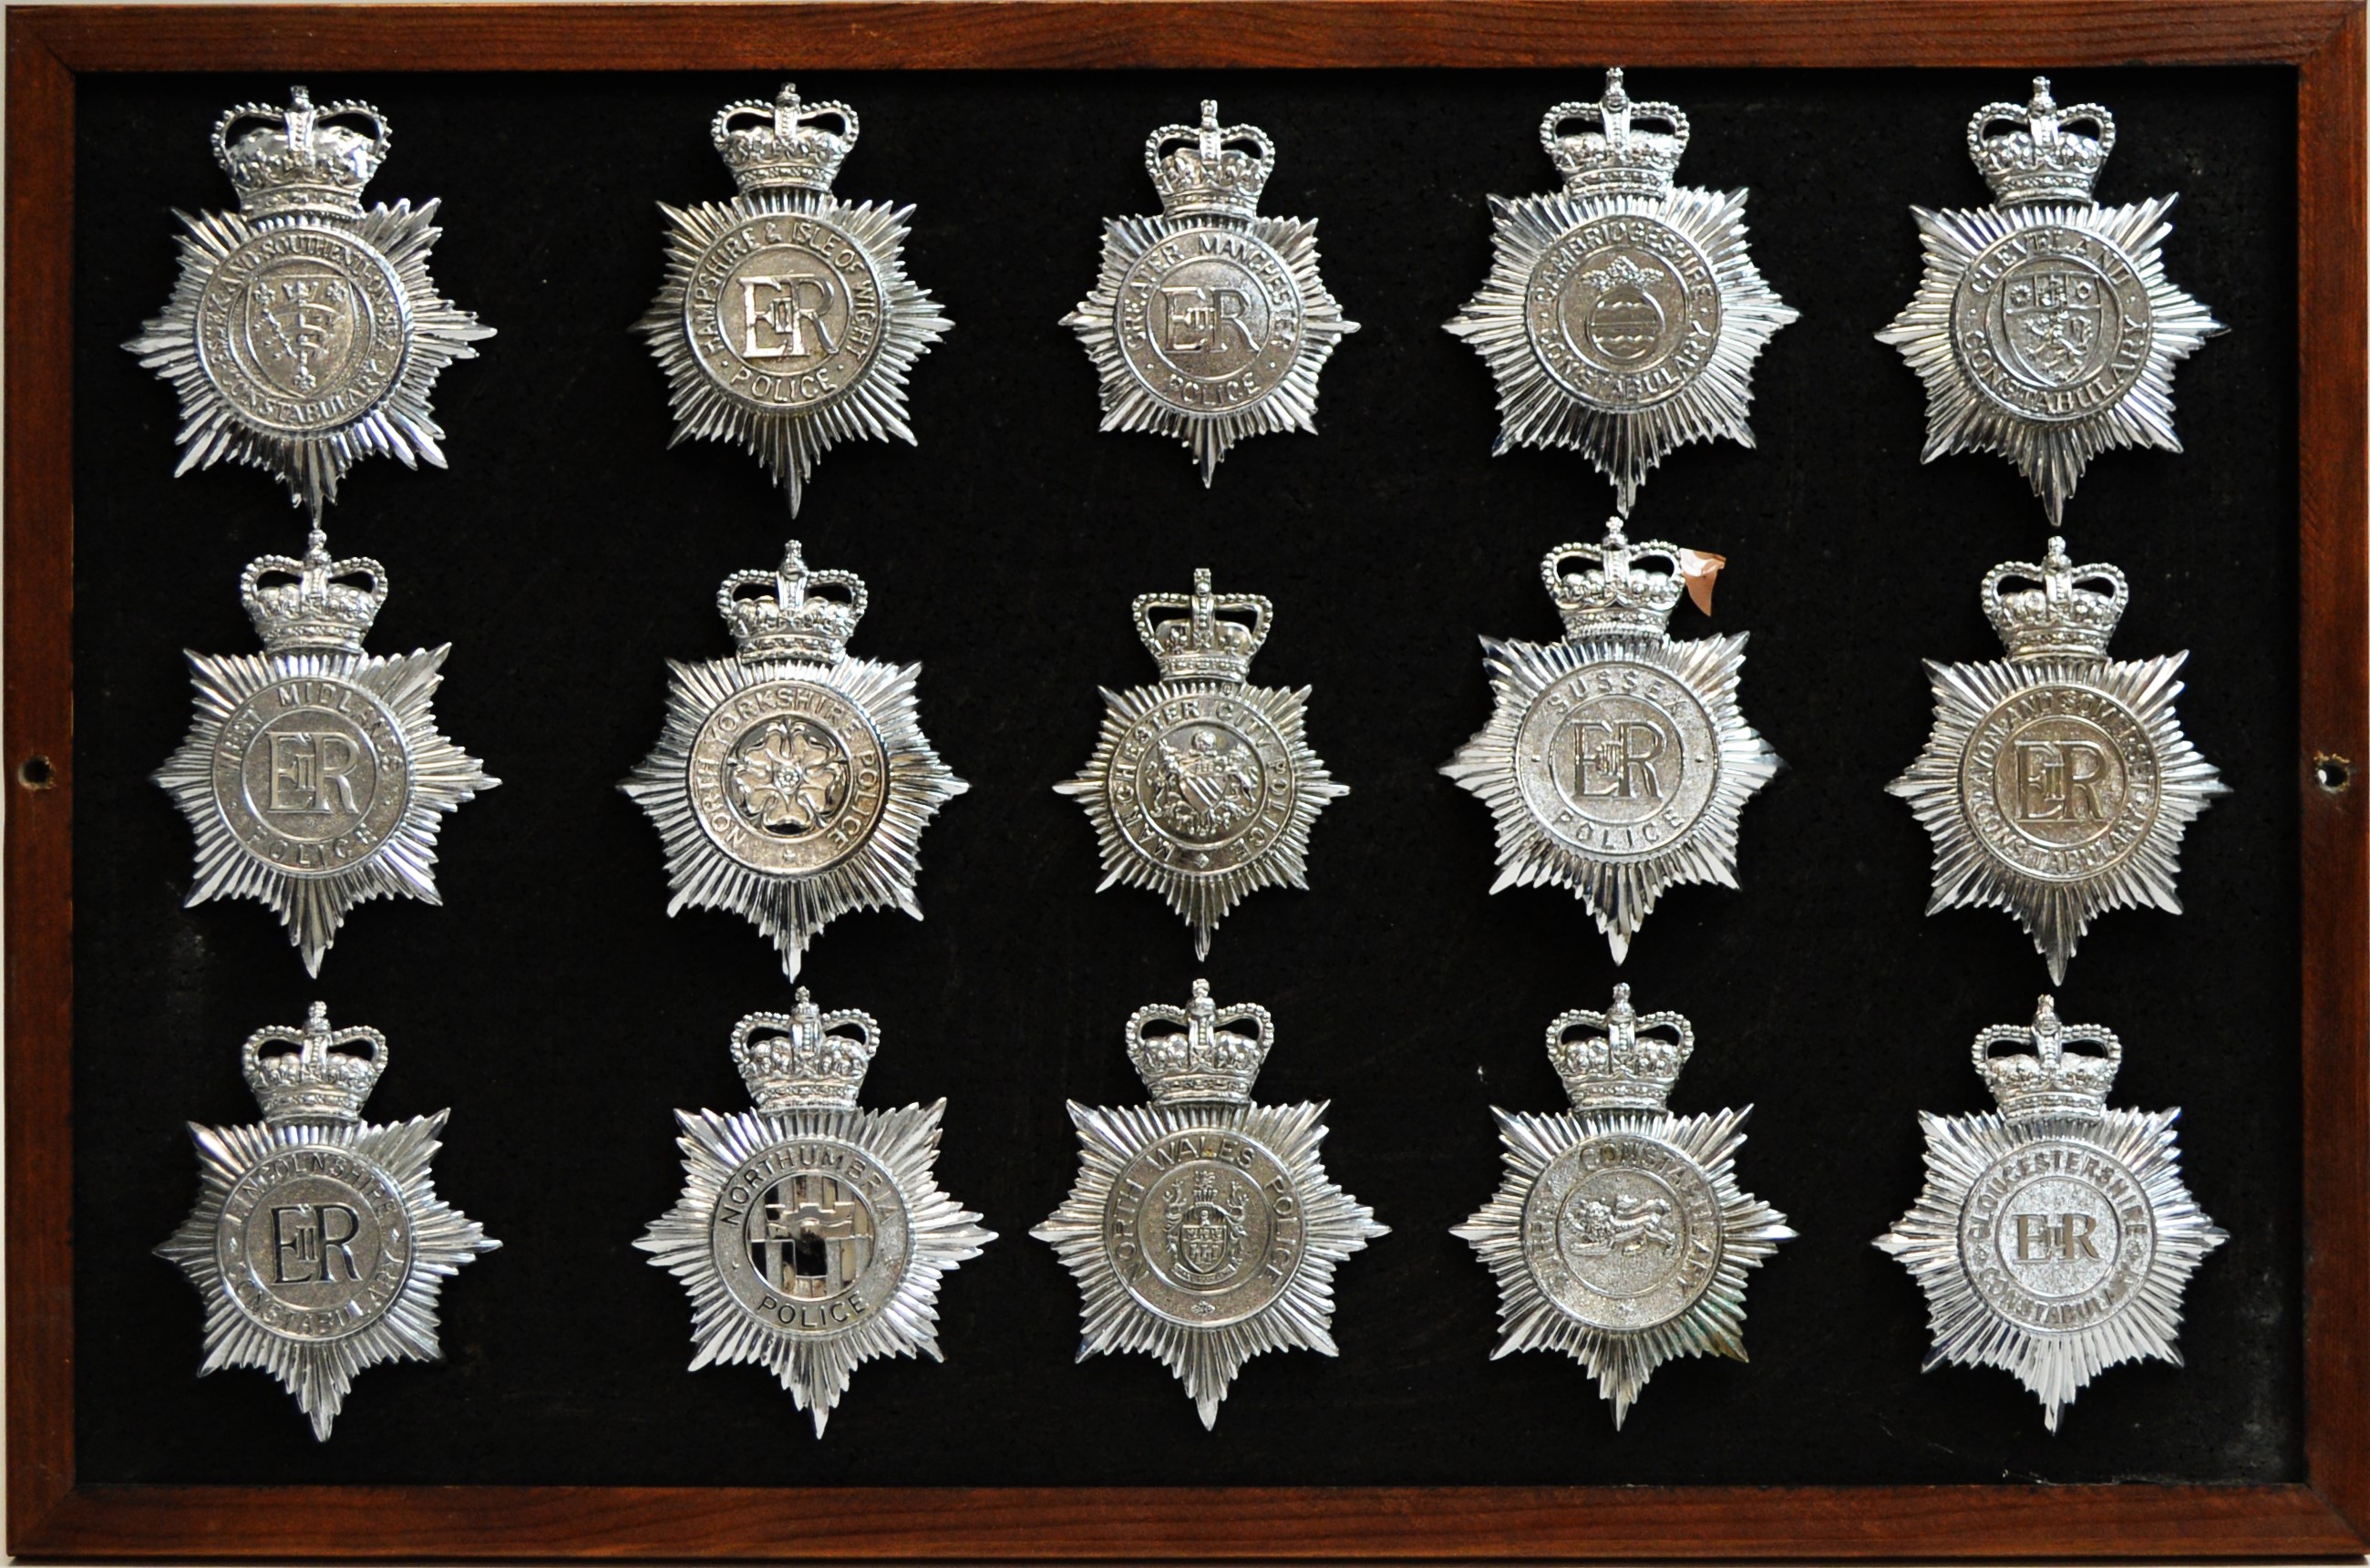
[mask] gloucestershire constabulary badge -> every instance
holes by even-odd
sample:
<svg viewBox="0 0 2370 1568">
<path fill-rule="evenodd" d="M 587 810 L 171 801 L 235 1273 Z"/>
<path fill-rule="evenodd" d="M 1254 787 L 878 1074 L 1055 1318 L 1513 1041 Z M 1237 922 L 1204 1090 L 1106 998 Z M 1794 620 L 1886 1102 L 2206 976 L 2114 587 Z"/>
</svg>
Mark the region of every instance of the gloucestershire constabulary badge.
<svg viewBox="0 0 2370 1568">
<path fill-rule="evenodd" d="M 1276 163 L 1273 142 L 1255 125 L 1218 126 L 1214 101 L 1203 101 L 1200 126 L 1162 126 L 1145 143 L 1145 164 L 1163 205 L 1162 215 L 1106 219 L 1100 273 L 1094 289 L 1063 322 L 1076 329 L 1100 375 L 1103 431 L 1147 432 L 1178 439 L 1191 450 L 1206 487 L 1232 444 L 1251 435 L 1297 430 L 1313 433 L 1318 375 L 1341 337 L 1355 330 L 1318 277 L 1315 220 L 1258 216 L 1257 203 Z"/>
<path fill-rule="evenodd" d="M 1081 1174 L 1064 1204 L 1030 1235 L 1053 1246 L 1081 1286 L 1083 1335 L 1079 1355 L 1138 1351 L 1156 1356 L 1179 1378 L 1209 1429 L 1237 1372 L 1254 1355 L 1300 1347 L 1337 1355 L 1330 1330 L 1334 1267 L 1387 1228 L 1327 1177 L 1318 1158 L 1325 1102 L 1268 1107 L 1251 1103 L 1251 1086 L 1274 1041 L 1271 1014 L 1258 1005 L 1214 1006 L 1206 981 L 1195 980 L 1191 1006 L 1141 1008 L 1127 1021 L 1128 1055 L 1152 1094 L 1150 1105 L 1111 1108 L 1067 1106 L 1081 1140 Z"/>
<path fill-rule="evenodd" d="M 916 441 L 906 421 L 905 381 L 917 358 L 952 325 L 931 297 L 909 280 L 901 259 L 913 207 L 839 202 L 830 187 L 858 136 L 858 116 L 843 102 L 804 103 L 788 85 L 775 101 L 751 100 L 727 106 L 712 121 L 711 138 L 741 189 L 737 199 L 681 209 L 661 204 L 667 222 L 665 276 L 650 311 L 637 324 L 667 375 L 678 443 L 687 439 L 727 441 L 755 455 L 787 493 L 793 516 L 817 461 L 833 444 L 857 439 Z"/>
<path fill-rule="evenodd" d="M 1247 667 L 1267 635 L 1273 606 L 1260 595 L 1214 594 L 1210 570 L 1199 569 L 1191 595 L 1144 594 L 1133 602 L 1138 633 L 1159 664 L 1163 679 L 1153 686 L 1102 692 L 1107 707 L 1098 745 L 1081 775 L 1054 788 L 1081 802 L 1095 825 L 1105 875 L 1098 893 L 1119 883 L 1156 891 L 1192 929 L 1197 956 L 1206 958 L 1216 926 L 1242 897 L 1263 887 L 1286 884 L 1305 891 L 1308 834 L 1318 813 L 1349 790 L 1332 779 L 1304 737 L 1304 718 L 1309 691 L 1249 686 Z"/>
<path fill-rule="evenodd" d="M 440 1361 L 437 1307 L 443 1280 L 500 1243 L 436 1195 L 429 1170 L 448 1112 L 385 1125 L 362 1122 L 359 1111 L 387 1065 L 385 1035 L 368 1027 L 330 1031 L 325 1005 L 316 1002 L 304 1027 L 267 1027 L 249 1037 L 241 1051 L 245 1077 L 265 1113 L 263 1124 L 234 1127 L 189 1126 L 200 1156 L 201 1194 L 190 1218 L 155 1252 L 182 1268 L 206 1303 L 202 1376 L 225 1366 L 262 1368 L 294 1396 L 318 1440 L 326 1440 L 357 1372 L 386 1361 Z"/>
<path fill-rule="evenodd" d="M 1743 213 L 1747 192 L 1674 187 L 1674 175 L 1690 137 L 1687 117 L 1670 103 L 1632 103 L 1618 68 L 1609 71 L 1602 101 L 1558 103 L 1541 121 L 1540 141 L 1566 183 L 1561 193 L 1509 200 L 1493 196 L 1493 268 L 1480 291 L 1445 329 L 1473 344 L 1495 376 L 1502 423 L 1494 452 L 1523 446 L 1579 449 L 1613 484 L 1625 516 L 1650 471 L 1679 444 L 1720 438 L 1754 444 L 1747 421 L 1752 365 L 1775 332 L 1799 317 L 1769 287 L 1749 258 Z"/>
<path fill-rule="evenodd" d="M 861 1010 L 822 1012 L 800 988 L 793 1012 L 749 1014 L 733 1029 L 731 1050 L 757 1109 L 733 1116 L 677 1112 L 686 1181 L 681 1200 L 635 1244 L 684 1283 L 693 1303 L 694 1372 L 711 1364 L 767 1366 L 822 1434 L 857 1366 L 875 1356 L 925 1355 L 938 1361 L 936 1301 L 943 1276 L 995 1239 L 934 1182 L 944 1100 L 887 1112 L 858 1110 L 857 1093 L 880 1038 L 877 1021 Z"/>
<path fill-rule="evenodd" d="M 316 529 L 302 560 L 276 555 L 251 561 L 240 579 L 241 600 L 265 648 L 261 654 L 213 656 L 186 652 L 197 698 L 188 738 L 153 778 L 173 796 L 196 835 L 196 876 L 187 905 L 222 897 L 255 898 L 276 910 L 309 972 L 316 974 L 351 908 L 376 897 L 403 896 L 441 904 L 431 872 L 442 816 L 498 782 L 436 729 L 431 706 L 450 645 L 389 657 L 366 655 L 362 645 L 387 594 L 387 574 L 375 559 L 329 559 L 324 535 Z"/>
<path fill-rule="evenodd" d="M 1575 1009 L 1547 1027 L 1547 1052 L 1570 1095 L 1576 1113 L 1536 1116 L 1494 1108 L 1508 1171 L 1496 1195 L 1453 1234 L 1471 1243 L 1500 1286 L 1501 1341 L 1492 1359 L 1524 1350 L 1561 1350 L 1594 1375 L 1617 1427 L 1656 1367 L 1676 1356 L 1715 1355 L 1746 1360 L 1742 1340 L 1745 1276 L 1795 1234 L 1774 1208 L 1739 1189 L 1732 1168 L 1750 1108 L 1678 1119 L 1667 1112 L 1667 1096 L 1695 1047 L 1691 1025 L 1677 1012 L 1635 1013 L 1627 985 L 1617 985 L 1608 1012 Z"/>
<path fill-rule="evenodd" d="M 2101 1027 L 2064 1024 L 2044 995 L 2030 1028 L 1994 1025 L 1975 1037 L 1973 1064 L 1998 1102 L 1999 1112 L 1945 1117 L 1921 1113 L 1927 1183 L 1915 1206 L 1874 1245 L 1902 1261 L 1926 1292 L 1934 1343 L 1924 1368 L 1950 1364 L 2000 1366 L 2042 1401 L 2049 1431 L 2095 1374 L 2127 1360 L 2181 1361 L 2174 1341 L 2186 1284 L 2206 1253 L 2228 1238 L 2207 1219 L 2180 1181 L 2173 1124 L 2180 1113 L 2107 1110 L 2106 1098 L 2123 1055 L 2116 1034 Z"/>
<path fill-rule="evenodd" d="M 1982 210 L 1912 210 L 1921 233 L 1926 269 L 1916 295 L 1878 340 L 1898 347 L 1927 388 L 1929 413 L 1924 460 L 1969 450 L 1998 452 L 2015 464 L 2056 525 L 2089 458 L 2109 447 L 2146 446 L 2180 451 L 2172 422 L 2172 367 L 2221 328 L 2202 305 L 2165 279 L 2161 252 L 2174 196 L 2103 209 L 2092 198 L 2093 184 L 2115 141 L 2113 119 L 2094 103 L 2059 109 L 2044 77 L 2036 77 L 2030 106 L 1994 102 L 1978 110 L 1966 131 L 1969 153 L 1998 200 Z"/>
<path fill-rule="evenodd" d="M 1909 802 L 1934 841 L 1934 878 L 1928 915 L 1959 906 L 1999 907 L 2019 918 L 2058 984 L 2094 914 L 2142 905 L 2177 914 L 2178 850 L 2186 827 L 2226 787 L 2183 735 L 2173 709 L 2186 652 L 2139 662 L 2109 661 L 2105 650 L 2129 600 L 2128 580 L 2111 564 L 2074 566 L 2053 537 L 2043 563 L 2005 562 L 1985 574 L 1983 607 L 2008 648 L 2008 659 L 1969 665 L 1926 662 L 1936 700 L 1936 724 L 1921 755 L 1888 790 Z"/>
<path fill-rule="evenodd" d="M 829 921 L 851 910 L 894 906 L 921 918 L 915 889 L 920 833 L 944 802 L 968 789 L 940 760 L 919 728 L 915 684 L 921 667 L 849 658 L 845 648 L 868 603 L 862 579 L 844 571 L 810 571 L 792 539 L 778 571 L 742 570 L 724 580 L 716 603 L 739 649 L 734 659 L 671 663 L 665 727 L 653 751 L 619 787 L 648 813 L 662 836 L 673 894 L 670 917 L 685 907 L 730 909 L 754 923 L 777 947 L 787 976 L 796 977 L 806 947 Z"/>
<path fill-rule="evenodd" d="M 1593 916 L 1617 963 L 1662 891 L 1676 883 L 1709 882 L 1734 888 L 1738 821 L 1743 805 L 1774 776 L 1780 760 L 1744 720 L 1735 698 L 1747 636 L 1719 634 L 1682 642 L 1667 636 L 1667 622 L 1683 594 L 1680 549 L 1660 540 L 1630 545 L 1615 519 L 1601 546 L 1560 545 L 1542 560 L 1542 577 L 1566 624 L 1565 640 L 1550 644 L 1482 639 L 1495 704 L 1491 719 L 1441 771 L 1491 807 L 1497 824 L 1500 874 L 1490 891 L 1540 883 L 1571 888 Z"/>
<path fill-rule="evenodd" d="M 316 108 L 300 86 L 288 108 L 246 103 L 224 113 L 213 131 L 213 152 L 238 192 L 240 212 L 182 216 L 181 271 L 170 302 L 126 348 L 177 389 L 182 410 L 180 474 L 226 460 L 272 471 L 316 525 L 348 467 L 364 455 L 391 455 L 408 467 L 445 465 L 429 400 L 441 371 L 494 332 L 437 294 L 427 271 L 438 202 L 362 209 L 359 194 L 389 152 L 385 119 L 368 103 L 343 101 Z"/>
</svg>

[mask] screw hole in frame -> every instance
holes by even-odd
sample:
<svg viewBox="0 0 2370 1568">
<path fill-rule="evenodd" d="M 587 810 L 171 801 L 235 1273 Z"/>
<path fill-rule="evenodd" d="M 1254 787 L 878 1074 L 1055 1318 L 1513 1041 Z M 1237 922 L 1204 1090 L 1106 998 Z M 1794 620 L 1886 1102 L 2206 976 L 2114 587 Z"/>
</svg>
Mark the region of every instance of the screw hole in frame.
<svg viewBox="0 0 2370 1568">
<path fill-rule="evenodd" d="M 23 760 L 17 770 L 17 780 L 20 787 L 32 790 L 46 790 L 55 784 L 55 772 L 50 758 L 44 755 L 33 754 Z"/>
<path fill-rule="evenodd" d="M 2321 790 L 2330 794 L 2341 793 L 2349 788 L 2352 781 L 2352 765 L 2349 758 L 2321 753 L 2314 757 L 2311 776 Z"/>
</svg>

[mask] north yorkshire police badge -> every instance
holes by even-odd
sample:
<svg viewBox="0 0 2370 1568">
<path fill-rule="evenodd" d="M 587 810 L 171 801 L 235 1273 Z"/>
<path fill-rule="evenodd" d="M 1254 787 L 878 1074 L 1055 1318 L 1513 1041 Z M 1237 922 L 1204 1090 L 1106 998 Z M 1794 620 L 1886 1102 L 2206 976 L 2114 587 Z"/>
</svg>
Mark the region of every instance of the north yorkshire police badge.
<svg viewBox="0 0 2370 1568">
<path fill-rule="evenodd" d="M 1139 1351 L 1159 1358 L 1183 1383 L 1206 1429 L 1213 1427 L 1232 1380 L 1248 1358 L 1268 1351 L 1304 1348 L 1337 1355 L 1329 1331 L 1335 1266 L 1387 1229 L 1326 1176 L 1317 1151 L 1326 1134 L 1323 1101 L 1269 1107 L 1251 1103 L 1251 1086 L 1274 1042 L 1271 1016 L 1255 1004 L 1214 1005 L 1206 981 L 1195 980 L 1190 1006 L 1148 1005 L 1132 1015 L 1126 1028 L 1129 1056 L 1153 1096 L 1148 1105 L 1100 1109 L 1068 1103 L 1081 1143 L 1081 1173 L 1064 1204 L 1030 1234 L 1053 1246 L 1082 1290 L 1083 1335 L 1079 1355 Z"/>
<path fill-rule="evenodd" d="M 251 1034 L 242 1049 L 243 1074 L 266 1114 L 263 1124 L 232 1127 L 189 1126 L 200 1158 L 201 1194 L 188 1220 L 155 1252 L 181 1268 L 205 1301 L 203 1376 L 225 1366 L 262 1368 L 295 1397 L 317 1440 L 326 1441 L 357 1372 L 386 1361 L 440 1361 L 438 1300 L 443 1281 L 475 1258 L 501 1245 L 435 1194 L 429 1168 L 449 1113 L 379 1125 L 361 1121 L 360 1109 L 387 1066 L 385 1037 L 374 1028 L 330 1029 L 325 1005 L 316 1002 L 303 1028 L 275 1026 Z"/>
<path fill-rule="evenodd" d="M 2102 1027 L 2064 1024 L 2044 995 L 2030 1027 L 1992 1026 L 1975 1037 L 1973 1064 L 1998 1102 L 1998 1113 L 1919 1117 L 1926 1137 L 1927 1186 L 1913 1208 L 1874 1245 L 1903 1262 L 1926 1293 L 1934 1341 L 1924 1369 L 1948 1364 L 1999 1366 L 2040 1398 L 2049 1431 L 2095 1374 L 2128 1360 L 2181 1361 L 2175 1342 L 2185 1286 L 2205 1254 L 2228 1238 L 2207 1219 L 2180 1181 L 2173 1124 L 2180 1113 L 2107 1109 L 2105 1101 L 2123 1055 L 2117 1035 Z"/>
<path fill-rule="evenodd" d="M 731 1051 L 757 1109 L 735 1115 L 677 1112 L 686 1182 L 678 1204 L 635 1243 L 685 1285 L 693 1303 L 694 1372 L 707 1366 L 754 1363 L 769 1367 L 821 1435 L 858 1365 L 876 1356 L 925 1355 L 938 1361 L 936 1301 L 943 1276 L 995 1238 L 938 1186 L 933 1176 L 945 1101 L 885 1112 L 858 1110 L 858 1090 L 880 1040 L 877 1020 L 860 1010 L 820 1011 L 801 987 L 791 1013 L 751 1013 L 733 1028 Z"/>
<path fill-rule="evenodd" d="M 1541 1116 L 1494 1108 L 1507 1173 L 1492 1200 L 1451 1233 L 1471 1243 L 1500 1286 L 1501 1341 L 1491 1359 L 1524 1350 L 1560 1350 L 1594 1375 L 1617 1427 L 1656 1367 L 1677 1356 L 1716 1355 L 1745 1361 L 1742 1339 L 1745 1276 L 1795 1234 L 1778 1212 L 1738 1188 L 1732 1167 L 1751 1107 L 1679 1119 L 1667 1112 L 1667 1096 L 1694 1049 L 1694 1031 L 1680 1013 L 1635 1013 L 1627 985 L 1617 985 L 1608 1011 L 1572 1009 L 1547 1027 L 1547 1052 L 1571 1099 L 1574 1113 Z"/>
</svg>

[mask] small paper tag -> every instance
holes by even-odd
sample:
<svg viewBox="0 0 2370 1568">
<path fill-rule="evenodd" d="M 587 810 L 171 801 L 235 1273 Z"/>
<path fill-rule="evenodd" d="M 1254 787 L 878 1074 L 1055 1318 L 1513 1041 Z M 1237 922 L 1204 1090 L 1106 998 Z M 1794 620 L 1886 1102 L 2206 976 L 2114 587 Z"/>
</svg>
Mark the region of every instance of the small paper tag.
<svg viewBox="0 0 2370 1568">
<path fill-rule="evenodd" d="M 1688 595 L 1700 612 L 1708 617 L 1712 611 L 1713 590 L 1718 574 L 1727 562 L 1724 556 L 1681 548 L 1677 552 L 1680 571 Z"/>
</svg>

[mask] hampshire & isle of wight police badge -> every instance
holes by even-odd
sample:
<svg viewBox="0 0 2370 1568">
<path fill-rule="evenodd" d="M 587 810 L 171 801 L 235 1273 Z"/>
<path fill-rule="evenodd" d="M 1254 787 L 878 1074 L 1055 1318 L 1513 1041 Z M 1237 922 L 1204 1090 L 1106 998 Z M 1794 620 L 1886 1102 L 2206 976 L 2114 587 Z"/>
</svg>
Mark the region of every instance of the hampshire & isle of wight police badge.
<svg viewBox="0 0 2370 1568">
<path fill-rule="evenodd" d="M 1256 125 L 1219 126 L 1215 101 L 1203 101 L 1200 126 L 1164 125 L 1146 140 L 1145 159 L 1164 213 L 1106 220 L 1100 272 L 1094 289 L 1062 323 L 1076 329 L 1099 373 L 1103 431 L 1147 432 L 1178 439 L 1190 449 L 1206 488 L 1232 444 L 1252 435 L 1296 430 L 1313 433 L 1318 375 L 1341 337 L 1356 329 L 1319 279 L 1315 221 L 1258 215 L 1257 204 L 1275 165 L 1274 143 Z"/>
<path fill-rule="evenodd" d="M 182 216 L 180 274 L 169 304 L 125 347 L 176 388 L 182 410 L 180 474 L 224 460 L 272 471 L 316 525 L 345 471 L 364 455 L 391 455 L 408 467 L 445 465 L 429 400 L 439 374 L 493 331 L 436 293 L 427 270 L 438 202 L 362 208 L 359 194 L 387 155 L 391 140 L 385 118 L 371 105 L 348 100 L 317 107 L 299 86 L 288 108 L 246 103 L 224 112 L 213 130 L 213 152 L 239 195 L 240 212 Z"/>
<path fill-rule="evenodd" d="M 635 1244 L 684 1283 L 693 1303 L 694 1372 L 708 1365 L 759 1364 L 770 1368 L 821 1435 L 859 1364 L 876 1356 L 925 1355 L 939 1361 L 936 1304 L 941 1278 L 995 1238 L 937 1185 L 934 1175 L 944 1101 L 886 1112 L 857 1109 L 858 1090 L 880 1040 L 877 1020 L 860 1010 L 820 1011 L 801 987 L 791 1013 L 753 1012 L 732 1030 L 731 1053 L 757 1107 L 752 1113 L 677 1113 L 686 1181 L 681 1200 Z"/>
<path fill-rule="evenodd" d="M 2041 1400 L 2049 1431 L 2095 1374 L 2128 1360 L 2180 1361 L 2175 1341 L 2183 1291 L 2204 1255 L 2227 1239 L 2203 1213 L 2180 1181 L 2173 1124 L 2180 1113 L 2107 1109 L 2106 1099 L 2123 1055 L 2116 1034 L 2101 1027 L 2064 1024 L 2044 995 L 2030 1027 L 1990 1026 L 1975 1037 L 1973 1064 L 1997 1101 L 1998 1112 L 1948 1117 L 1921 1113 L 1927 1183 L 1914 1207 L 1874 1245 L 1901 1261 L 1926 1292 L 1934 1343 L 1924 1367 L 1950 1364 L 2000 1366 Z"/>
<path fill-rule="evenodd" d="M 1053 1246 L 1082 1290 L 1083 1337 L 1079 1355 L 1137 1351 L 1156 1356 L 1179 1378 L 1208 1429 L 1243 1364 L 1261 1352 L 1304 1348 L 1337 1355 L 1329 1331 L 1335 1266 L 1387 1229 L 1327 1177 L 1318 1158 L 1325 1102 L 1264 1107 L 1251 1102 L 1251 1086 L 1274 1041 L 1271 1016 L 1258 1005 L 1214 1005 L 1206 981 L 1195 980 L 1191 1005 L 1140 1008 L 1127 1021 L 1128 1054 L 1153 1097 L 1149 1105 L 1109 1108 L 1068 1104 L 1081 1144 L 1081 1172 L 1065 1203 L 1030 1235 Z"/>
<path fill-rule="evenodd" d="M 1453 1234 L 1471 1243 L 1500 1284 L 1501 1341 L 1492 1358 L 1531 1349 L 1564 1352 L 1593 1374 L 1617 1428 L 1656 1367 L 1680 1355 L 1719 1355 L 1742 1361 L 1744 1276 L 1795 1235 L 1777 1210 L 1739 1189 L 1732 1168 L 1750 1108 L 1681 1118 L 1668 1113 L 1667 1095 L 1695 1048 L 1688 1020 L 1674 1012 L 1635 1013 L 1627 985 L 1616 985 L 1609 1010 L 1574 1009 L 1547 1027 L 1547 1052 L 1571 1099 L 1574 1113 L 1536 1116 L 1493 1108 L 1508 1170 L 1497 1194 Z"/>
<path fill-rule="evenodd" d="M 186 652 L 197 700 L 189 737 L 153 778 L 173 796 L 196 836 L 196 876 L 187 905 L 224 897 L 253 898 L 275 909 L 309 972 L 316 974 L 351 908 L 376 897 L 403 896 L 440 904 L 431 870 L 442 817 L 498 782 L 436 729 L 431 706 L 450 645 L 389 657 L 364 654 L 362 644 L 388 593 L 385 570 L 369 558 L 330 560 L 323 533 L 315 529 L 303 559 L 270 555 L 250 562 L 240 579 L 242 603 L 264 646 L 263 653 L 217 656 Z"/>
<path fill-rule="evenodd" d="M 295 1397 L 317 1440 L 327 1440 L 356 1373 L 385 1361 L 440 1361 L 437 1307 L 443 1280 L 500 1243 L 435 1194 L 430 1170 L 448 1112 L 385 1125 L 363 1123 L 359 1112 L 387 1065 L 385 1037 L 374 1028 L 329 1029 L 325 1004 L 316 1002 L 303 1028 L 278 1026 L 257 1031 L 242 1047 L 243 1073 L 266 1114 L 263 1124 L 234 1127 L 189 1126 L 200 1157 L 201 1194 L 190 1217 L 155 1252 L 183 1269 L 205 1303 L 203 1376 L 223 1367 L 260 1367 Z"/>
</svg>

